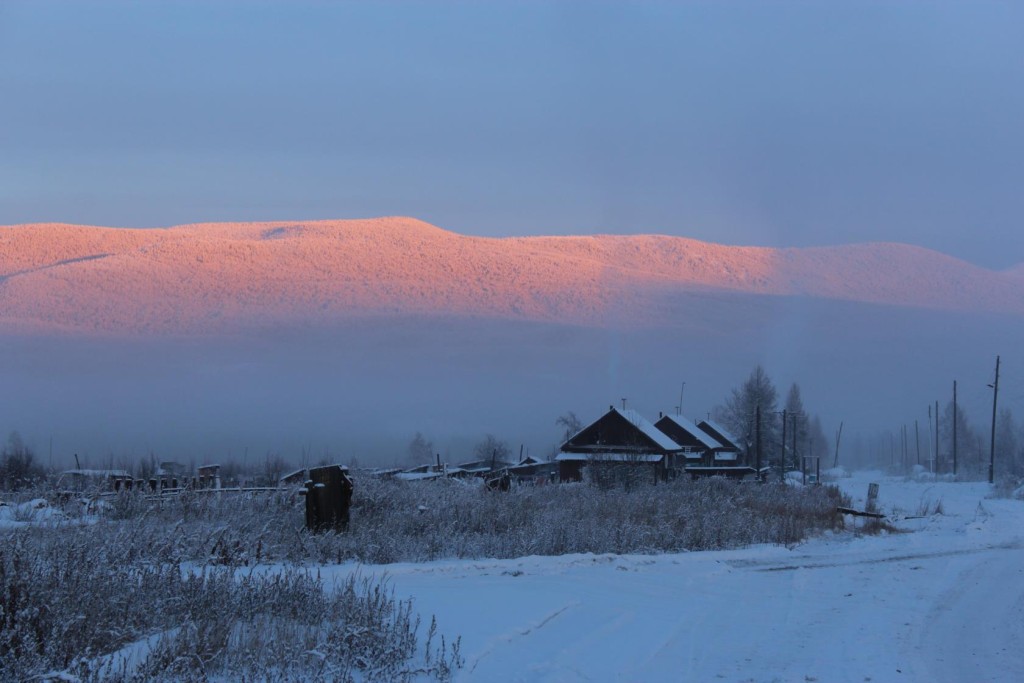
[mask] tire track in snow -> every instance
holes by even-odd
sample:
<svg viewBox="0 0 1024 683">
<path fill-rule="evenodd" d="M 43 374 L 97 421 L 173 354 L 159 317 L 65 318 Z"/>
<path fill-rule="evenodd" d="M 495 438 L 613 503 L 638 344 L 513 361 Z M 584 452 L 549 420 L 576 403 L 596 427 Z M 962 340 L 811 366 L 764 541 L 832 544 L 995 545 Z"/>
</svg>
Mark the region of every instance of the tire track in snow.
<svg viewBox="0 0 1024 683">
<path fill-rule="evenodd" d="M 935 683 L 969 681 L 973 683 L 1012 682 L 1024 680 L 1024 639 L 1021 634 L 1021 625 L 1024 621 L 1024 555 L 1019 549 L 993 548 L 993 550 L 1008 550 L 987 558 L 971 558 L 955 576 L 952 588 L 939 596 L 926 618 L 924 630 L 914 650 Z"/>
<path fill-rule="evenodd" d="M 1012 541 L 1001 544 L 995 544 L 964 549 L 907 554 L 851 560 L 838 562 L 817 562 L 778 564 L 754 560 L 727 560 L 726 564 L 738 569 L 746 569 L 758 572 L 770 572 L 793 571 L 803 569 L 819 569 L 901 562 L 915 560 L 978 554 L 996 550 L 1018 550 L 1022 548 L 1021 541 Z"/>
<path fill-rule="evenodd" d="M 491 654 L 498 646 L 512 643 L 522 637 L 526 637 L 539 630 L 571 608 L 578 606 L 580 602 L 571 602 L 548 614 L 534 624 L 492 640 L 484 650 L 474 658 L 472 666 L 469 669 L 469 673 L 473 673 L 482 660 Z"/>
</svg>

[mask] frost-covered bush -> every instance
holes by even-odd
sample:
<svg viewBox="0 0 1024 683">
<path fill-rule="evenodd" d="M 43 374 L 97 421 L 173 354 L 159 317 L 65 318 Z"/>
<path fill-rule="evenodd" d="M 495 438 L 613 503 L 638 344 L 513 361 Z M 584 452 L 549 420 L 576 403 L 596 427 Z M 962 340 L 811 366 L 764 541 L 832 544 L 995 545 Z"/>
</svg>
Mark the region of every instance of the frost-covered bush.
<svg viewBox="0 0 1024 683">
<path fill-rule="evenodd" d="M 285 494 L 230 494 L 169 498 L 138 512 L 131 522 L 156 557 L 163 561 L 195 561 L 233 567 L 249 566 L 271 560 L 324 563 L 354 560 L 377 564 L 450 558 L 497 558 L 574 553 L 645 553 L 729 548 L 755 543 L 793 544 L 816 531 L 835 526 L 839 492 L 833 487 L 790 487 L 777 484 L 752 485 L 714 478 L 697 481 L 681 480 L 665 484 L 604 488 L 580 484 L 515 488 L 510 492 L 491 491 L 456 480 L 405 482 L 367 478 L 358 480 L 349 531 L 341 534 L 310 534 L 303 529 L 303 498 Z M 121 502 L 111 507 L 118 517 L 136 506 Z"/>
<path fill-rule="evenodd" d="M 136 534 L 141 526 L 117 522 L 84 527 L 40 528 L 5 532 L 0 539 L 0 680 L 26 680 L 58 672 L 67 680 L 255 680 L 405 680 L 418 676 L 445 680 L 460 662 L 457 641 L 451 646 L 428 642 L 423 653 L 417 644 L 418 621 L 409 602 L 398 602 L 383 584 L 353 578 L 329 591 L 314 574 L 294 567 L 240 574 L 229 567 L 186 565 L 161 559 L 166 547 L 152 547 L 153 534 Z"/>
<path fill-rule="evenodd" d="M 642 553 L 729 548 L 755 543 L 794 543 L 816 530 L 836 525 L 837 490 L 819 487 L 800 489 L 771 484 L 758 486 L 717 479 L 685 480 L 665 484 L 606 489 L 583 485 L 524 487 L 506 493 L 465 486 L 456 482 L 410 483 L 383 481 L 361 481 L 354 502 L 349 534 L 295 537 L 304 543 L 301 553 L 319 561 L 354 559 L 375 563 L 428 560 L 446 557 L 510 557 L 575 553 Z"/>
</svg>

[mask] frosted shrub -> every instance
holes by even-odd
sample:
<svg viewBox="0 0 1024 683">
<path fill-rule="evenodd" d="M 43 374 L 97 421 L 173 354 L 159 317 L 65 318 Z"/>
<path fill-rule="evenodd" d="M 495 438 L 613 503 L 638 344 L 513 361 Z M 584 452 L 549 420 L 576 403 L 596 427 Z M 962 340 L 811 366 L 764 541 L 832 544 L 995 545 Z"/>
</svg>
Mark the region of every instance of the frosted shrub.
<svg viewBox="0 0 1024 683">
<path fill-rule="evenodd" d="M 407 482 L 360 478 L 352 504 L 350 531 L 340 534 L 310 534 L 304 530 L 304 500 L 295 494 L 199 496 L 166 499 L 141 511 L 131 522 L 138 543 L 161 562 L 198 562 L 230 567 L 252 566 L 271 560 L 330 563 L 354 560 L 373 564 L 453 558 L 502 558 L 573 553 L 631 553 L 732 548 L 755 543 L 794 544 L 812 533 L 840 524 L 835 511 L 840 495 L 835 487 L 789 487 L 778 484 L 739 483 L 718 478 L 604 488 L 582 484 L 514 488 L 511 492 L 492 491 L 460 481 Z M 111 506 L 119 514 L 134 507 L 130 503 Z"/>
<path fill-rule="evenodd" d="M 353 578 L 329 591 L 314 574 L 295 568 L 241 574 L 223 566 L 189 566 L 155 559 L 168 545 L 155 543 L 150 524 L 101 523 L 93 526 L 17 530 L 0 536 L 0 679 L 25 680 L 55 672 L 82 680 L 205 680 L 209 678 L 272 680 L 407 680 L 415 676 L 445 680 L 460 663 L 457 640 L 454 646 L 421 654 L 417 641 L 418 620 L 408 602 L 398 602 L 382 584 Z M 139 650 L 138 642 L 159 635 Z"/>
<path fill-rule="evenodd" d="M 810 533 L 837 525 L 838 490 L 831 487 L 795 488 L 772 484 L 760 486 L 715 479 L 654 485 L 631 485 L 628 489 L 573 485 L 518 488 L 509 493 L 490 491 L 452 481 L 423 482 L 361 481 L 353 502 L 351 531 L 340 535 L 296 536 L 302 547 L 286 549 L 289 556 L 327 562 L 354 559 L 372 564 L 445 558 L 514 557 L 588 552 L 599 553 L 662 552 L 729 548 L 755 543 L 795 544 Z"/>
</svg>

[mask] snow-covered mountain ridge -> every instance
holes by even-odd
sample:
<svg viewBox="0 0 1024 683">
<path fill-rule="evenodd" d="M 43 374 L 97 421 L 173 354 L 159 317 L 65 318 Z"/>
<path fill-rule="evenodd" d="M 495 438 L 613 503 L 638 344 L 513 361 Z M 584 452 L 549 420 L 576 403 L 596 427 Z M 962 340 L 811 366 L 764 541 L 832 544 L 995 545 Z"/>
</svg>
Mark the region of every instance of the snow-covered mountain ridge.
<svg viewBox="0 0 1024 683">
<path fill-rule="evenodd" d="M 0 226 L 0 328 L 114 334 L 200 334 L 230 332 L 246 326 L 302 322 L 330 324 L 354 315 L 450 315 L 560 322 L 602 326 L 610 320 L 656 326 L 665 322 L 665 297 L 715 292 L 808 297 L 935 309 L 1024 315 L 1024 282 L 1011 271 L 996 273 L 921 247 L 884 243 L 793 249 L 726 246 L 662 235 L 484 238 L 459 235 L 411 218 L 392 217 L 362 220 L 198 224 L 156 229 L 107 228 L 58 224 Z"/>
</svg>

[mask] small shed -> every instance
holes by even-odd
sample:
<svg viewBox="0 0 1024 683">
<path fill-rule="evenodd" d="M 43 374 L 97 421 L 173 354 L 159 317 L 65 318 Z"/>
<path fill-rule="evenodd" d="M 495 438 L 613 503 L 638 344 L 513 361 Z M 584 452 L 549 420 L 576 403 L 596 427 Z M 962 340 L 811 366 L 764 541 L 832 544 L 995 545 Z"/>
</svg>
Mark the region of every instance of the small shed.
<svg viewBox="0 0 1024 683">
<path fill-rule="evenodd" d="M 502 470 L 512 466 L 512 463 L 500 460 L 492 459 L 483 459 L 457 464 L 454 468 L 461 472 L 463 476 L 468 476 L 487 477 L 490 473 Z"/>
<path fill-rule="evenodd" d="M 288 486 L 301 485 L 307 478 L 307 469 L 302 468 L 286 474 L 280 477 L 278 483 L 279 486 Z"/>
<path fill-rule="evenodd" d="M 221 489 L 221 479 L 219 473 L 221 466 L 218 464 L 199 465 L 196 486 L 199 489 L 217 490 Z"/>
<path fill-rule="evenodd" d="M 121 490 L 127 490 L 132 488 L 133 478 L 127 471 L 119 469 L 70 469 L 62 472 L 57 482 L 57 489 L 63 493 L 108 493 Z"/>
<path fill-rule="evenodd" d="M 508 467 L 507 471 L 515 483 L 532 485 L 545 484 L 555 481 L 559 472 L 559 463 L 555 461 L 544 461 L 528 456 L 519 463 Z"/>
</svg>

